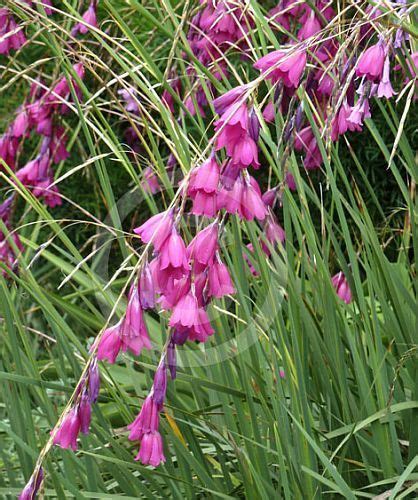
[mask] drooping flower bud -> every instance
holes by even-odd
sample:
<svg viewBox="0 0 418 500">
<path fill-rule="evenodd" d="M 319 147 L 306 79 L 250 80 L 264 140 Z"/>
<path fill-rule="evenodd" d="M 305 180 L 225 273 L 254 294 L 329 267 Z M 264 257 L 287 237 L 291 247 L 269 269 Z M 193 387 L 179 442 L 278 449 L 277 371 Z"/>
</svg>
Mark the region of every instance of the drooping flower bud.
<svg viewBox="0 0 418 500">
<path fill-rule="evenodd" d="M 140 274 L 139 285 L 139 292 L 140 302 L 143 309 L 153 309 L 155 306 L 155 288 L 153 279 L 149 264 L 148 262 L 144 265 Z"/>
<path fill-rule="evenodd" d="M 35 500 L 38 492 L 43 480 L 44 476 L 43 468 L 40 466 L 39 470 L 35 470 L 28 482 L 22 491 L 19 495 L 18 500 Z"/>
<path fill-rule="evenodd" d="M 171 340 L 168 346 L 167 351 L 167 366 L 170 372 L 171 379 L 173 380 L 176 378 L 177 362 L 176 350 L 176 346 L 175 341 Z"/>
<path fill-rule="evenodd" d="M 151 396 L 154 401 L 158 407 L 162 407 L 165 400 L 167 387 L 167 378 L 165 362 L 163 360 L 159 365 L 155 373 L 153 387 Z"/>
</svg>

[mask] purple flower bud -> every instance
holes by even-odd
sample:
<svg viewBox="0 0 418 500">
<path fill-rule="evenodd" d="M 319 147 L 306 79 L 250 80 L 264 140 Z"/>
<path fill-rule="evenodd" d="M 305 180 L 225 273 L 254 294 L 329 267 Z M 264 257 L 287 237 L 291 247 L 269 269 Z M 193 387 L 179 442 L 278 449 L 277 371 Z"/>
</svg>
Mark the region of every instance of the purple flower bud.
<svg viewBox="0 0 418 500">
<path fill-rule="evenodd" d="M 229 161 L 225 167 L 222 173 L 221 178 L 222 185 L 228 190 L 232 189 L 238 177 L 241 170 L 240 165 L 236 164 L 231 161 Z"/>
<path fill-rule="evenodd" d="M 44 473 L 42 467 L 38 470 L 35 470 L 30 479 L 18 497 L 18 500 L 35 500 L 40 487 L 44 477 Z"/>
<path fill-rule="evenodd" d="M 182 345 L 187 341 L 189 333 L 189 328 L 181 329 L 176 328 L 173 332 L 172 335 L 172 341 L 177 345 Z"/>
<path fill-rule="evenodd" d="M 140 302 L 143 309 L 151 309 L 155 307 L 155 289 L 153 279 L 150 268 L 148 262 L 144 266 L 141 273 L 140 277 L 139 286 L 139 292 Z"/>
<path fill-rule="evenodd" d="M 177 165 L 177 161 L 174 155 L 171 153 L 168 158 L 166 168 L 168 173 L 170 173 L 174 168 Z"/>
<path fill-rule="evenodd" d="M 90 429 L 91 415 L 91 405 L 89 397 L 85 391 L 81 397 L 80 402 L 78 408 L 78 413 L 80 424 L 80 428 L 81 432 L 85 435 L 89 434 Z"/>
<path fill-rule="evenodd" d="M 5 200 L 1 205 L 0 203 L 0 218 L 4 223 L 9 217 L 11 206 L 15 195 L 11 195 L 10 197 Z"/>
<path fill-rule="evenodd" d="M 260 130 L 260 123 L 258 118 L 253 107 L 252 107 L 249 113 L 249 134 L 252 139 L 256 142 L 258 142 Z"/>
<path fill-rule="evenodd" d="M 176 377 L 176 369 L 177 365 L 176 356 L 176 344 L 172 341 L 169 342 L 167 353 L 167 366 L 170 372 L 171 378 L 173 381 Z"/>
<path fill-rule="evenodd" d="M 90 402 L 93 403 L 97 401 L 99 393 L 100 387 L 100 375 L 98 366 L 97 359 L 95 359 L 90 366 L 88 376 L 89 390 L 89 394 Z"/>
<path fill-rule="evenodd" d="M 283 87 L 283 82 L 281 81 L 280 80 L 276 86 L 274 93 L 274 102 L 277 102 L 279 99 L 282 93 Z"/>
<path fill-rule="evenodd" d="M 164 362 L 159 364 L 154 377 L 153 389 L 152 392 L 152 397 L 154 401 L 158 406 L 162 406 L 164 402 L 166 394 L 167 384 L 167 380 L 166 367 Z"/>
<path fill-rule="evenodd" d="M 285 143 L 288 142 L 292 134 L 292 132 L 294 128 L 294 122 L 295 120 L 293 116 L 288 121 L 284 129 L 283 134 L 283 140 Z"/>
<path fill-rule="evenodd" d="M 301 103 L 298 107 L 296 112 L 295 119 L 295 123 L 296 131 L 300 131 L 301 127 L 302 127 L 304 114 L 303 107 L 303 103 Z"/>
<path fill-rule="evenodd" d="M 263 194 L 262 197 L 263 202 L 268 206 L 272 208 L 273 208 L 277 197 L 277 187 L 270 189 Z"/>
</svg>

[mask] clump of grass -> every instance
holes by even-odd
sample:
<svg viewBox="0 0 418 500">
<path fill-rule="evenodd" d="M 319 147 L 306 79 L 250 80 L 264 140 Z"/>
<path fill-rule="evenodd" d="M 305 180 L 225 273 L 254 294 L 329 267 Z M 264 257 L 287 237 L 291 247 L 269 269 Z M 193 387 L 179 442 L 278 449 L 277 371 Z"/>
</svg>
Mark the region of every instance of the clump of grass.
<svg viewBox="0 0 418 500">
<path fill-rule="evenodd" d="M 14 218 L 26 250 L 19 257 L 19 273 L 5 269 L 0 279 L 1 350 L 0 373 L 0 430 L 3 443 L 0 490 L 6 497 L 16 494 L 31 474 L 40 450 L 46 477 L 43 487 L 45 496 L 174 497 L 266 498 L 373 497 L 391 490 L 392 498 L 408 498 L 416 489 L 417 442 L 416 341 L 416 179 L 413 107 L 404 125 L 401 116 L 410 96 L 404 95 L 398 103 L 380 102 L 360 135 L 348 134 L 337 145 L 322 150 L 322 172 L 308 174 L 300 169 L 301 155 L 290 153 L 284 166 L 296 176 L 297 192 L 284 189 L 277 214 L 286 232 L 286 242 L 266 257 L 258 242 L 260 225 L 230 217 L 225 224 L 222 251 L 237 290 L 235 299 L 218 302 L 210 311 L 216 334 L 207 345 L 190 343 L 180 351 L 176 384 L 169 384 L 162 424 L 167 462 L 156 471 L 132 461 L 134 446 L 128 441 L 126 427 L 133 419 L 149 389 L 167 333 L 167 316 L 153 313 L 146 320 L 155 348 L 136 357 L 123 355 L 117 365 L 102 364 L 102 390 L 94 411 L 91 434 L 82 438 L 78 452 L 50 448 L 50 433 L 67 404 L 86 364 L 94 337 L 111 319 L 110 312 L 121 315 L 124 293 L 141 249 L 132 236 L 132 228 L 171 204 L 178 191 L 174 181 L 200 161 L 210 139 L 213 113 L 210 103 L 205 118 L 187 113 L 178 96 L 172 95 L 182 119 L 175 121 L 160 98 L 173 68 L 189 90 L 199 84 L 207 92 L 211 75 L 192 55 L 186 38 L 190 19 L 199 7 L 188 2 L 102 2 L 99 7 L 100 27 L 75 42 L 69 33 L 80 10 L 76 2 L 64 2 L 54 17 L 11 4 L 16 16 L 27 22 L 36 52 L 41 46 L 51 60 L 27 70 L 23 64 L 32 45 L 1 65 L 4 96 L 13 94 L 13 110 L 17 96 L 11 79 L 18 75 L 18 89 L 24 89 L 27 78 L 68 72 L 71 64 L 80 58 L 87 70 L 82 97 L 65 120 L 70 136 L 71 158 L 57 168 L 56 177 L 68 174 L 59 187 L 68 200 L 59 209 L 47 209 L 25 187 L 11 183 L 12 172 L 1 174 L 5 192 L 14 188 L 20 199 Z M 263 160 L 260 183 L 274 185 L 282 182 L 286 145 L 279 141 L 289 116 L 278 112 L 274 123 L 262 130 Z M 263 7 L 252 1 L 248 7 L 256 26 L 248 34 L 250 48 L 258 57 L 279 43 L 265 22 Z M 355 299 L 347 306 L 336 294 L 329 278 L 342 268 Z M 258 76 L 232 47 L 226 55 L 232 62 L 236 77 L 247 81 Z M 136 86 L 141 115 L 128 113 L 116 90 Z M 150 165 L 165 189 L 152 197 L 143 188 L 143 171 Z M 127 126 L 134 126 L 138 150 L 133 154 L 123 135 Z M 353 22 L 360 23 L 368 2 L 353 7 Z M 244 252 L 260 273 L 253 277 L 244 262 Z M 173 175 L 166 169 L 170 153 L 178 160 Z M 213 83 L 221 93 L 233 85 L 225 79 Z M 184 233 L 194 235 L 193 218 L 185 218 Z M 310 116 L 316 109 L 305 95 L 300 98 Z M 191 64 L 198 78 L 187 75 L 186 64 Z M 385 11 L 390 24 L 397 12 Z M 338 20 L 342 30 L 349 16 Z M 244 246 L 253 243 L 252 255 Z M 317 135 L 323 132 L 312 122 Z M 416 29 L 404 19 L 407 29 Z M 337 13 L 345 7 L 337 2 Z"/>
</svg>

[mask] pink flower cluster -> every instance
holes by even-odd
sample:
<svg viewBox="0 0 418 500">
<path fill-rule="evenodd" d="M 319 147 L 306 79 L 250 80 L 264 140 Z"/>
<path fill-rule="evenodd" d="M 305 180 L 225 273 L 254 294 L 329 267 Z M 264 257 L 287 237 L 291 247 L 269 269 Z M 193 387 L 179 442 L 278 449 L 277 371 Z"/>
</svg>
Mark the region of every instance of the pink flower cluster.
<svg viewBox="0 0 418 500">
<path fill-rule="evenodd" d="M 96 402 L 99 394 L 100 382 L 100 377 L 96 358 L 92 358 L 86 376 L 82 378 L 78 386 L 74 403 L 64 416 L 58 428 L 51 433 L 53 436 L 53 443 L 64 449 L 70 448 L 74 451 L 78 448 L 77 439 L 80 432 L 85 435 L 89 433 L 91 418 L 92 404 Z"/>
<path fill-rule="evenodd" d="M 19 181 L 32 190 L 33 195 L 43 200 L 51 208 L 63 204 L 57 186 L 53 185 L 54 177 L 52 165 L 67 159 L 69 155 L 66 146 L 67 138 L 65 129 L 61 123 L 61 117 L 69 114 L 72 97 L 71 88 L 75 91 L 77 98 L 81 101 L 81 91 L 76 79 L 84 79 L 84 68 L 81 63 L 77 63 L 72 67 L 78 78 L 71 78 L 71 84 L 65 75 L 61 77 L 53 87 L 47 88 L 41 81 L 36 81 L 32 85 L 26 102 L 18 108 L 15 118 L 0 138 L 0 157 L 10 168 L 14 170 Z M 12 49 L 18 50 L 26 41 L 22 26 L 18 25 L 8 9 L 0 7 L 0 54 L 8 55 Z M 22 251 L 22 246 L 16 232 L 7 238 L 0 230 L 0 261 L 4 262 L 12 269 L 16 269 L 16 249 Z M 24 144 L 33 132 L 42 138 L 38 153 L 22 167 L 18 169 L 17 160 L 24 152 Z M 92 0 L 87 10 L 82 16 L 83 22 L 75 25 L 72 35 L 88 33 L 88 26 L 97 26 L 97 0 Z M 42 0 L 35 3 L 31 0 L 18 0 L 21 4 L 37 10 L 41 8 L 47 16 L 53 14 L 52 0 Z M 1 206 L 1 218 L 10 229 L 12 205 L 7 200 Z M 150 178 L 149 183 L 153 181 L 155 187 L 155 180 Z"/>
<path fill-rule="evenodd" d="M 224 54 L 232 47 L 241 47 L 242 51 L 245 46 L 245 36 L 252 23 L 243 1 L 216 0 L 210 1 L 200 0 L 202 8 L 191 21 L 188 36 L 189 44 L 194 55 L 203 66 L 211 68 L 213 76 L 218 80 L 229 77 L 228 65 Z M 196 112 L 196 106 L 201 115 L 205 116 L 204 108 L 208 105 L 206 93 L 201 85 L 197 84 L 197 89 L 192 95 L 188 95 L 185 99 L 185 106 L 193 116 Z M 180 93 L 180 80 L 173 78 L 173 90 Z M 192 66 L 187 69 L 190 79 L 198 81 L 195 77 L 195 70 Z M 208 82 L 208 88 L 213 90 L 213 86 Z M 172 112 L 175 109 L 171 106 Z"/>
<path fill-rule="evenodd" d="M 66 148 L 67 139 L 64 127 L 60 123 L 61 116 L 68 114 L 69 108 L 67 104 L 71 99 L 70 84 L 63 75 L 51 89 L 45 89 L 38 81 L 32 85 L 28 99 L 18 110 L 14 120 L 0 138 L 0 157 L 10 168 L 14 170 L 19 181 L 32 191 L 33 195 L 44 200 L 47 205 L 52 208 L 62 203 L 57 186 L 53 186 L 54 178 L 52 165 L 68 158 L 69 154 Z M 4 262 L 12 269 L 16 268 L 16 255 L 15 248 L 23 249 L 17 234 L 13 233 L 14 246 L 0 231 L 0 261 Z M 26 140 L 30 137 L 32 132 L 42 138 L 37 156 L 18 169 L 17 160 L 21 154 Z M 11 227 L 12 198 L 8 198 L 1 206 L 1 217 L 7 227 Z M 81 63 L 76 63 L 73 68 L 80 79 L 84 78 L 84 69 Z M 76 80 L 72 78 L 72 84 L 79 98 L 81 98 L 80 90 Z"/>
<path fill-rule="evenodd" d="M 145 316 L 145 310 L 157 310 L 168 317 L 169 332 L 154 377 L 153 385 L 137 417 L 128 427 L 130 440 L 141 442 L 136 459 L 146 465 L 157 466 L 165 461 L 160 424 L 166 398 L 168 373 L 175 379 L 177 349 L 188 341 L 205 342 L 215 333 L 210 317 L 211 302 L 235 293 L 229 269 L 222 259 L 220 239 L 226 219 L 233 215 L 244 221 L 256 221 L 263 231 L 258 244 L 266 256 L 270 256 L 275 246 L 284 243 L 286 235 L 276 216 L 275 207 L 280 204 L 283 185 L 275 186 L 263 192 L 253 172 L 262 169 L 264 159 L 259 143 L 263 139 L 261 129 L 275 120 L 278 110 L 287 118 L 283 131 L 283 138 L 293 150 L 304 155 L 303 163 L 306 170 L 319 168 L 323 160 L 318 138 L 304 113 L 299 90 L 301 85 L 316 109 L 315 119 L 319 129 L 334 142 L 347 132 L 361 131 L 365 119 L 371 117 L 370 98 L 392 98 L 391 70 L 396 55 L 406 37 L 398 30 L 393 41 L 390 32 L 385 31 L 375 41 L 370 26 L 363 27 L 360 43 L 351 54 L 340 45 L 335 33 L 322 31 L 336 15 L 329 2 L 318 0 L 311 5 L 293 0 L 283 0 L 268 13 L 266 20 L 274 30 L 294 31 L 294 40 L 283 34 L 280 49 L 267 53 L 252 65 L 261 75 L 253 82 L 235 87 L 212 101 L 217 117 L 211 142 L 213 150 L 208 159 L 193 169 L 181 185 L 181 196 L 171 208 L 150 218 L 134 230 L 146 247 L 144 255 L 149 256 L 148 247 L 152 248 L 152 258 L 141 263 L 138 275 L 129 290 L 125 312 L 117 324 L 105 329 L 96 342 L 87 372 L 78 385 L 75 398 L 53 436 L 54 444 L 76 450 L 78 435 L 89 431 L 92 404 L 97 400 L 100 382 L 97 361 L 115 363 L 120 353 L 130 352 L 135 356 L 152 347 Z M 39 154 L 15 174 L 51 207 L 60 202 L 55 189 L 48 189 L 52 181 L 51 163 L 66 159 L 65 130 L 54 124 L 57 112 L 66 112 L 67 106 L 62 103 L 70 98 L 68 81 L 63 77 L 51 91 L 34 89 L 27 104 L 23 105 L 12 124 L 0 139 L 0 155 L 10 167 L 16 168 L 17 151 L 21 140 L 34 130 L 43 137 Z M 244 3 L 225 0 L 201 1 L 201 9 L 191 22 L 188 38 L 194 57 L 219 80 L 229 77 L 225 52 L 238 48 L 246 61 L 252 53 L 248 48 L 246 35 L 254 26 Z M 208 95 L 198 83 L 193 94 L 185 96 L 185 105 L 192 115 L 197 111 L 204 117 Z M 166 88 L 162 93 L 162 102 L 174 113 L 174 96 L 182 93 L 181 79 L 169 68 L 171 92 Z M 90 26 L 97 27 L 97 2 L 93 0 L 72 33 L 85 34 Z M 353 300 L 347 278 L 340 272 L 330 279 L 336 294 L 347 305 Z M 134 88 L 124 88 L 119 93 L 128 113 L 139 115 L 141 106 Z M 192 214 L 199 217 L 199 228 L 189 243 L 181 222 L 188 205 Z M 11 241 L 0 234 L 0 257 L 14 265 L 16 258 L 13 247 L 20 248 L 18 239 Z M 262 82 L 268 85 L 267 103 L 261 114 L 254 97 L 255 86 Z M 0 18 L 0 28 L 19 45 L 10 15 L 6 10 Z M 145 170 L 143 187 L 153 194 L 160 188 L 155 175 L 149 167 Z M 249 243 L 244 255 L 253 274 L 259 275 L 254 265 L 255 248 Z M 0 205 L 0 217 L 9 226 L 11 199 Z M 292 190 L 296 189 L 295 179 L 287 172 L 283 172 L 284 183 Z M 39 486 L 34 478 L 26 487 L 34 492 Z M 73 67 L 80 79 L 85 75 L 80 64 Z M 417 60 L 417 54 L 409 54 L 408 65 Z M 195 69 L 188 68 L 188 76 L 195 79 Z M 409 79 L 416 74 L 416 68 L 410 67 Z M 215 93 L 212 85 L 208 84 L 209 91 Z"/>
<path fill-rule="evenodd" d="M 15 272 L 18 264 L 18 256 L 19 252 L 23 251 L 23 246 L 17 233 L 11 231 L 11 210 L 14 198 L 13 194 L 0 205 L 0 219 L 4 224 L 9 232 L 8 236 L 0 229 L 0 261 L 4 263 L 8 268 Z M 4 275 L 5 271 L 3 271 Z"/>
<path fill-rule="evenodd" d="M 304 89 L 315 104 L 318 115 L 322 119 L 316 123 L 320 129 L 323 125 L 333 141 L 337 141 L 339 137 L 349 131 L 361 131 L 364 120 L 371 117 L 370 98 L 390 98 L 395 94 L 390 81 L 391 63 L 400 45 L 388 35 L 381 35 L 377 42 L 364 49 L 365 42 L 369 40 L 373 33 L 369 28 L 368 37 L 363 35 L 360 47 L 361 53 L 357 60 L 355 56 L 347 56 L 347 51 L 343 50 L 335 36 L 330 37 L 328 32 L 322 36 L 323 21 L 316 13 L 321 12 L 323 18 L 329 21 L 336 15 L 328 3 L 316 2 L 317 12 L 307 5 L 285 0 L 270 12 L 270 19 L 273 25 L 288 29 L 298 23 L 300 27 L 297 32 L 297 38 L 302 41 L 309 39 L 314 41 L 309 45 L 302 43 L 268 53 L 253 65 L 275 88 L 274 99 L 268 102 L 263 112 L 263 116 L 266 122 L 274 121 L 276 105 L 284 115 L 288 113 L 289 99 L 297 97 L 296 90 L 304 78 Z M 304 166 L 308 169 L 315 169 L 321 166 L 323 159 L 317 140 L 308 121 L 298 116 L 297 126 L 292 122 L 293 146 L 295 151 L 304 153 Z M 343 95 L 338 89 L 347 89 Z M 412 73 L 416 73 L 416 67 Z"/>
<path fill-rule="evenodd" d="M 165 357 L 162 358 L 154 376 L 154 382 L 151 391 L 144 401 L 141 410 L 138 415 L 132 423 L 128 425 L 129 434 L 128 439 L 134 441 L 140 441 L 140 449 L 135 460 L 139 460 L 144 464 L 148 464 L 155 467 L 166 461 L 163 450 L 163 441 L 159 429 L 160 414 L 162 410 L 166 395 L 167 383 L 167 370 Z"/>
<path fill-rule="evenodd" d="M 14 18 L 7 8 L 0 8 L 0 54 L 9 54 L 11 50 L 17 50 L 23 46 L 26 41 L 26 38 L 22 28 L 16 22 Z"/>
</svg>

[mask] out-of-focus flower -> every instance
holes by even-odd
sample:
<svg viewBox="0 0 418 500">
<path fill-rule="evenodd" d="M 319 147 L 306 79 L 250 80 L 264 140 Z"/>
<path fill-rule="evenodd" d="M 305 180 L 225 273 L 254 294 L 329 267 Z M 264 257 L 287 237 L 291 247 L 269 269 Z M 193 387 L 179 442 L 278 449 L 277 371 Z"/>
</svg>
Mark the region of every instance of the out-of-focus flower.
<svg viewBox="0 0 418 500">
<path fill-rule="evenodd" d="M 259 59 L 254 65 L 255 68 L 261 71 L 265 75 L 266 79 L 271 80 L 273 84 L 281 80 L 282 80 L 285 86 L 288 87 L 296 88 L 305 69 L 306 63 L 306 52 L 303 50 L 298 50 L 293 53 L 289 51 L 276 50 Z"/>
<path fill-rule="evenodd" d="M 16 22 L 14 18 L 7 8 L 0 8 L 0 54 L 8 55 L 11 50 L 18 50 L 26 42 L 26 38 L 23 31 L 23 28 L 19 26 Z"/>
<path fill-rule="evenodd" d="M 333 276 L 331 281 L 333 286 L 334 287 L 339 298 L 348 304 L 352 301 L 352 294 L 348 283 L 342 271 Z"/>
<path fill-rule="evenodd" d="M 88 8 L 82 16 L 82 20 L 85 22 L 80 22 L 75 25 L 71 32 L 74 37 L 79 33 L 82 34 L 87 34 L 90 28 L 93 27 L 97 28 L 97 0 L 92 0 Z"/>
</svg>

